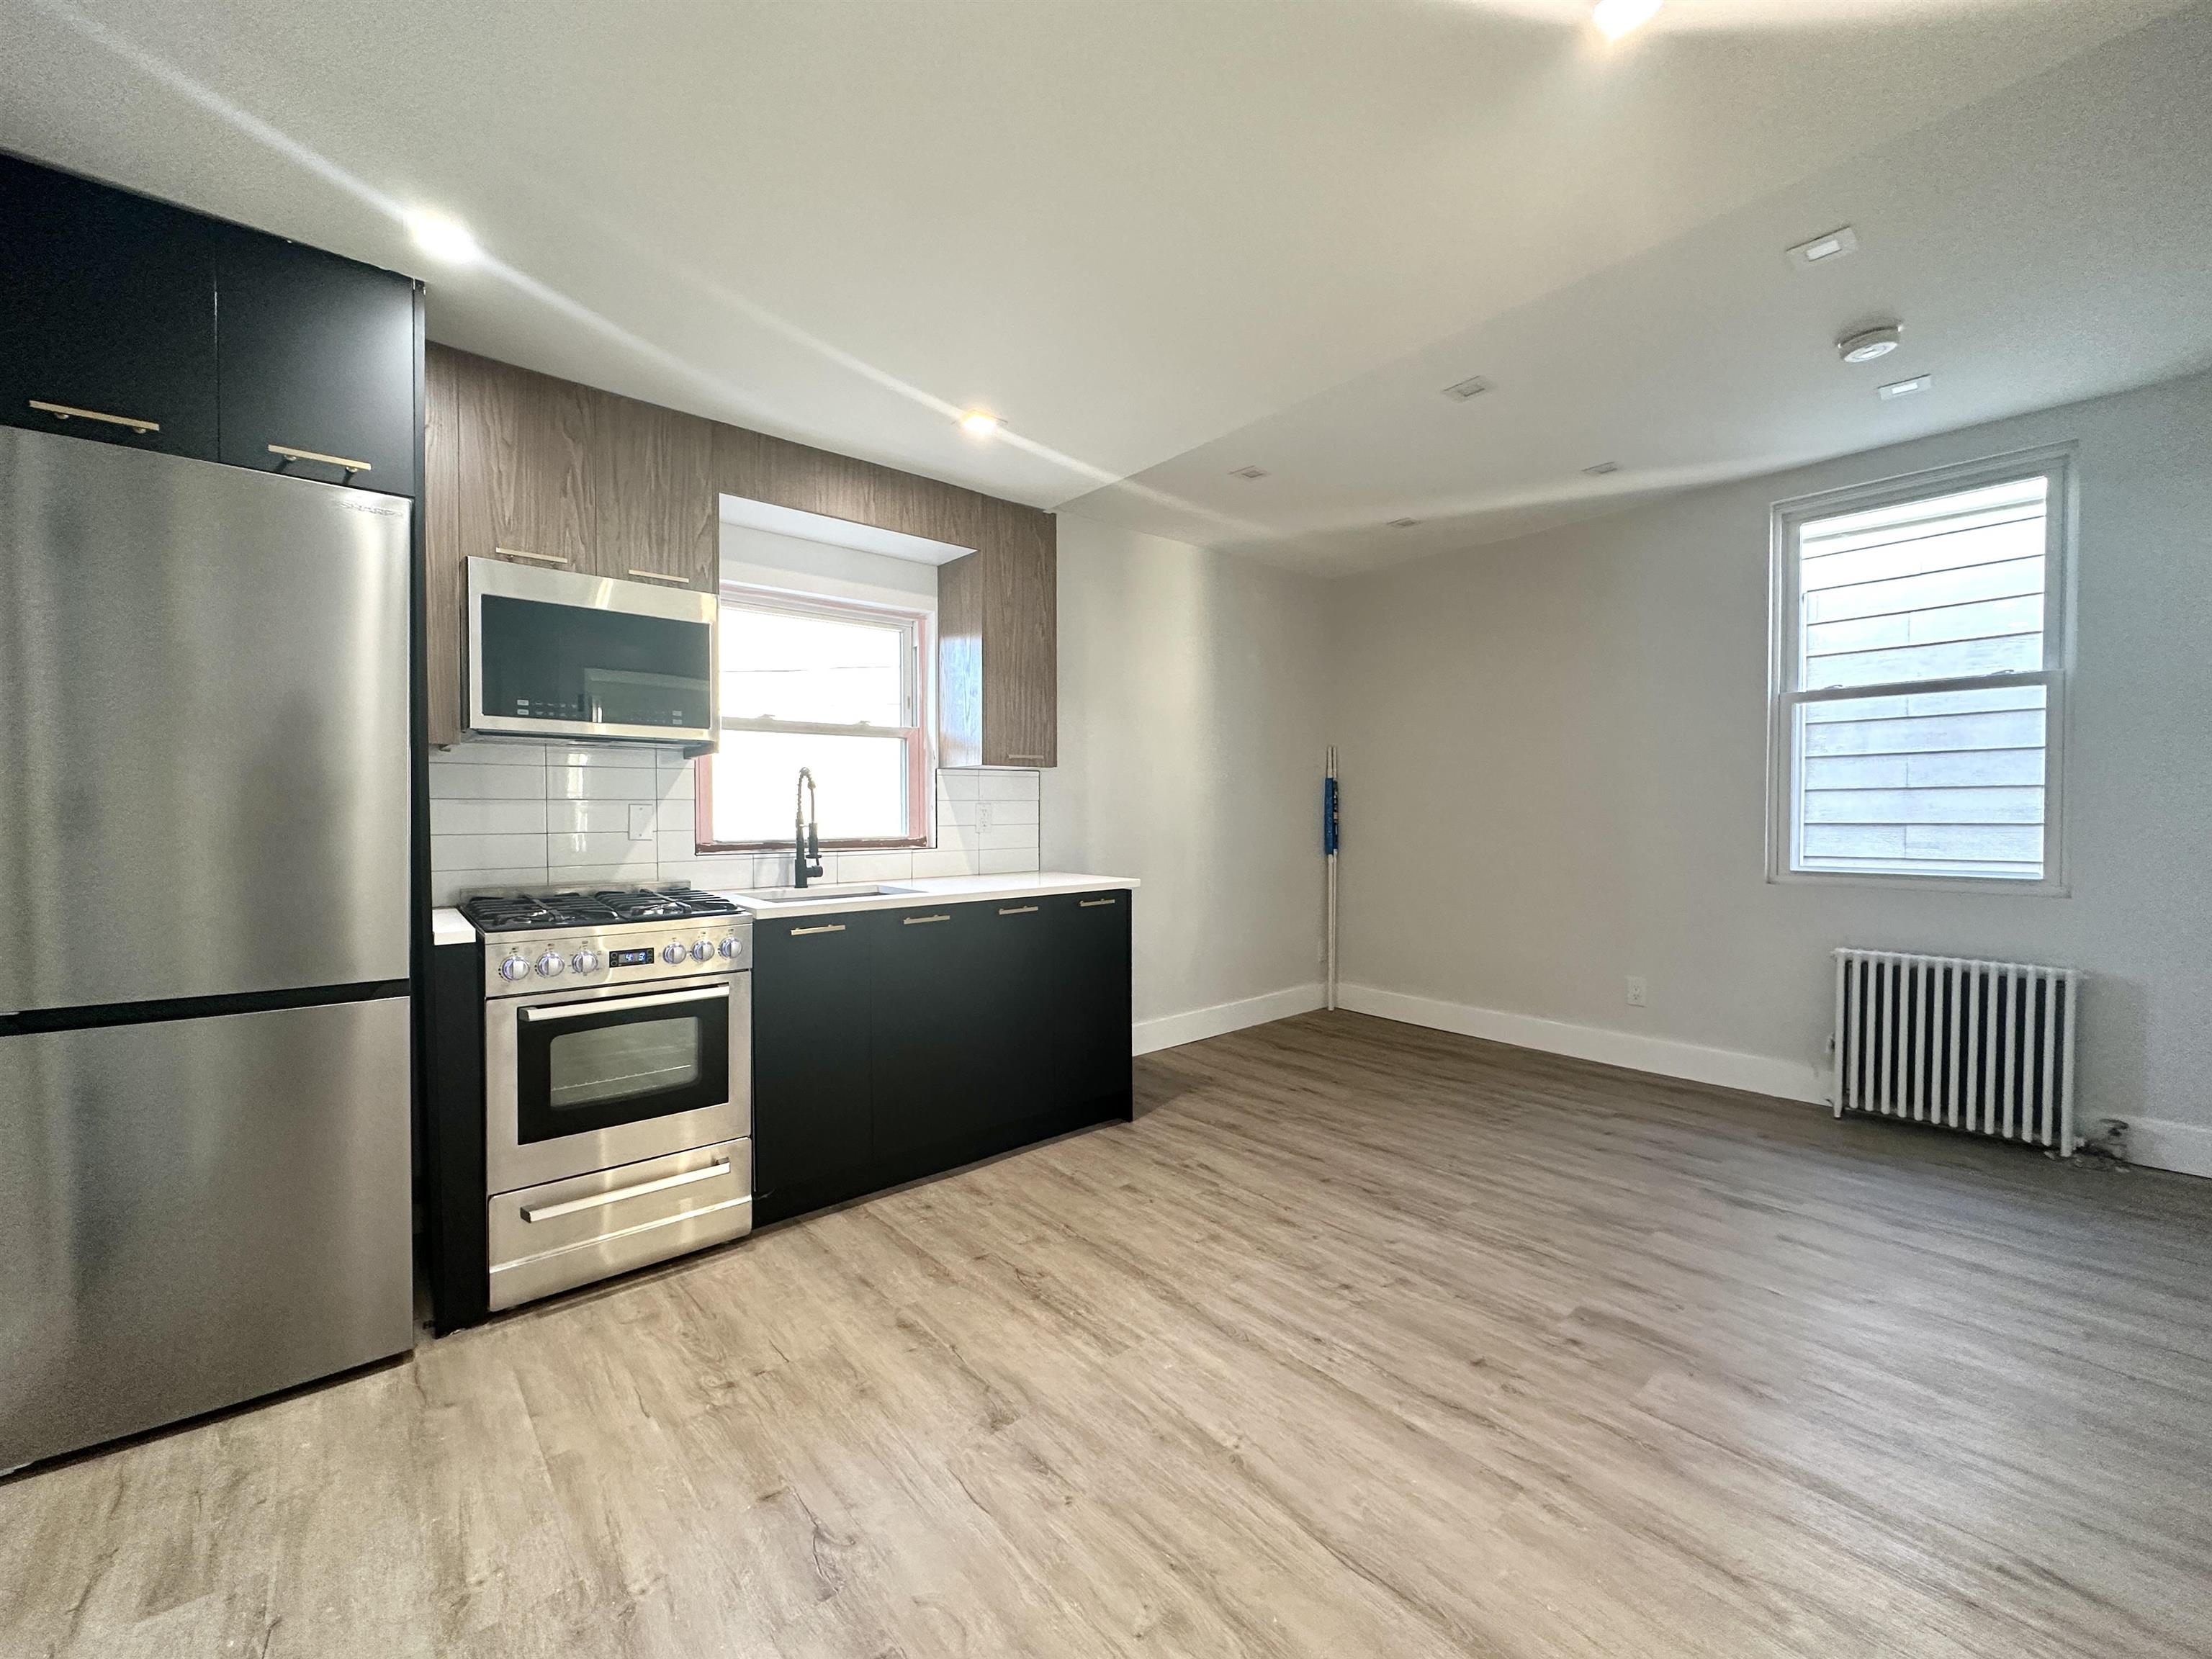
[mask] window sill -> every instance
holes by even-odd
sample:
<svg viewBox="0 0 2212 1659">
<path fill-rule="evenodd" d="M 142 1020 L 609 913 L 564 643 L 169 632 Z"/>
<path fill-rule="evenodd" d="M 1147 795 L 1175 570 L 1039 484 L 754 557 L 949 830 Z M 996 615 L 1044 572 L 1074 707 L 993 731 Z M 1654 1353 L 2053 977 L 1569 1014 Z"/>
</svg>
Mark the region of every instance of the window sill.
<svg viewBox="0 0 2212 1659">
<path fill-rule="evenodd" d="M 1792 870 L 1769 872 L 1765 879 L 1770 885 L 1871 887 L 1919 893 L 1953 892 L 2029 898 L 2069 898 L 2071 887 L 2063 879 L 2021 880 L 2007 878 L 1872 872 Z"/>
</svg>

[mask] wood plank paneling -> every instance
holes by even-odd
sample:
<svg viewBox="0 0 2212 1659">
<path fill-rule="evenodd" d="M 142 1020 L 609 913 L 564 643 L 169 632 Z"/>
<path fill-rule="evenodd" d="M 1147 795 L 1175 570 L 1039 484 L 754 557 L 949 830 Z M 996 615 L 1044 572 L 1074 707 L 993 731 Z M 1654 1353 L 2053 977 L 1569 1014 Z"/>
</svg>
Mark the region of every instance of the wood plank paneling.
<svg viewBox="0 0 2212 1659">
<path fill-rule="evenodd" d="M 1056 763 L 1056 523 L 1049 514 L 993 501 L 986 516 L 991 546 L 982 552 L 983 642 L 981 699 L 984 764 L 1049 768 Z"/>
<path fill-rule="evenodd" d="M 598 530 L 591 568 L 599 574 L 629 580 L 641 570 L 680 577 L 694 588 L 711 588 L 719 552 L 708 538 L 717 514 L 711 478 L 714 423 L 702 418 L 607 393 L 590 393 L 590 457 Z M 711 546 L 716 558 L 706 560 Z"/>
<path fill-rule="evenodd" d="M 12 1655 L 520 1656 L 1243 1656 L 1247 1659 L 2203 1659 L 2212 1627 L 2212 1182 L 2110 1170 L 1347 1015 L 1316 1013 L 1138 1060 L 1140 1115 L 526 1310 L 382 1369 L 0 1484 L 0 1650 Z"/>
</svg>

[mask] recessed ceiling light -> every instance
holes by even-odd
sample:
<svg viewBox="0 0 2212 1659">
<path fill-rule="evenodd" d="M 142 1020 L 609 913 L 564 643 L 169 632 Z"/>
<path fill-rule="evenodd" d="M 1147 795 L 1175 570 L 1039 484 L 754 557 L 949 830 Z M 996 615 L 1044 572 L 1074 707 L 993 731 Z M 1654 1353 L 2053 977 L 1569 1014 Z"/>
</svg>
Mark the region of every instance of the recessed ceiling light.
<svg viewBox="0 0 2212 1659">
<path fill-rule="evenodd" d="M 1389 521 L 1386 526 L 1394 529 L 1401 530 L 1416 526 L 1420 521 L 1415 518 L 1405 517 Z"/>
<path fill-rule="evenodd" d="M 1788 249 L 1785 255 L 1799 268 L 1808 268 L 1832 262 L 1857 251 L 1858 242 L 1854 228 L 1844 225 L 1826 234 Z"/>
<path fill-rule="evenodd" d="M 1662 0 L 1599 0 L 1592 13 L 1593 22 L 1608 40 L 1617 40 L 1649 21 L 1661 9 Z"/>
<path fill-rule="evenodd" d="M 1888 324 L 1851 333 L 1839 339 L 1836 346 L 1844 362 L 1855 365 L 1873 362 L 1895 351 L 1900 343 L 1901 325 Z"/>
<path fill-rule="evenodd" d="M 470 232 L 457 221 L 442 215 L 425 211 L 407 214 L 405 222 L 414 241 L 422 251 L 444 264 L 459 264 L 471 263 L 480 257 L 481 249 Z"/>
<path fill-rule="evenodd" d="M 1606 461 L 1582 469 L 1586 475 L 1595 477 L 1607 476 L 1620 471 L 1620 464 L 1616 461 Z"/>
<path fill-rule="evenodd" d="M 1248 465 L 1231 470 L 1230 476 L 1250 481 L 1255 481 L 1270 476 L 1267 471 L 1255 465 Z"/>
<path fill-rule="evenodd" d="M 995 434 L 1002 424 L 997 416 L 981 410 L 969 410 L 958 417 L 957 423 L 962 430 L 971 437 L 987 439 Z"/>
<path fill-rule="evenodd" d="M 1442 394 L 1456 401 L 1468 401 L 1491 390 L 1489 381 L 1480 377 L 1473 377 L 1443 388 Z"/>
<path fill-rule="evenodd" d="M 1883 385 L 1878 388 L 1878 397 L 1883 400 L 1891 400 L 1917 394 L 1928 389 L 1932 384 L 1932 374 L 1923 374 L 1911 379 Z"/>
</svg>

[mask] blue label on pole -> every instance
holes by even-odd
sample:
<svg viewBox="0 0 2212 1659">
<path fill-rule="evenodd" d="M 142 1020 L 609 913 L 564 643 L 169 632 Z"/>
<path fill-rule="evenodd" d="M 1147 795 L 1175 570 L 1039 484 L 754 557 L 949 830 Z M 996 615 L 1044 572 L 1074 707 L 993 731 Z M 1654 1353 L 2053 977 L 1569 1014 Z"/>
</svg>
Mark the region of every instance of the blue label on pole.
<svg viewBox="0 0 2212 1659">
<path fill-rule="evenodd" d="M 1323 842 L 1325 855 L 1334 856 L 1339 849 L 1339 799 L 1338 781 L 1332 776 L 1324 780 Z"/>
</svg>

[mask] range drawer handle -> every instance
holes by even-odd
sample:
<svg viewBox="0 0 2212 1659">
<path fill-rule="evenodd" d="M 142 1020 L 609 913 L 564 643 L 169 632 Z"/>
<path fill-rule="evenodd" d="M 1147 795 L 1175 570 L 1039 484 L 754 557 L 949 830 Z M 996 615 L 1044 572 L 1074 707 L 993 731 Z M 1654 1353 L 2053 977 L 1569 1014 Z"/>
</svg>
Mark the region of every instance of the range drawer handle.
<svg viewBox="0 0 2212 1659">
<path fill-rule="evenodd" d="M 268 452 L 287 460 L 309 461 L 337 466 L 349 475 L 371 471 L 373 468 L 370 463 L 341 456 L 273 443 L 266 446 Z"/>
<path fill-rule="evenodd" d="M 731 1160 L 722 1156 L 704 1167 L 608 1191 L 553 1203 L 520 1206 L 520 1217 L 526 1224 L 550 1220 L 657 1192 L 664 1191 L 727 1175 L 731 1170 Z"/>
<path fill-rule="evenodd" d="M 28 399 L 28 406 L 64 421 L 78 418 L 128 428 L 140 434 L 161 430 L 158 422 L 130 417 L 37 399 Z"/>
<path fill-rule="evenodd" d="M 1079 900 L 1079 908 L 1096 908 L 1111 906 L 1116 903 L 1116 899 L 1110 897 L 1101 897 Z"/>
<path fill-rule="evenodd" d="M 547 555 L 512 548 L 495 545 L 493 553 L 499 556 L 560 567 L 568 567 L 572 562 L 565 556 Z"/>
<path fill-rule="evenodd" d="M 922 916 L 908 916 L 902 919 L 902 925 L 912 926 L 948 921 L 951 919 L 949 914 L 937 914 Z"/>
<path fill-rule="evenodd" d="M 1039 907 L 1033 904 L 1009 907 L 1000 907 L 998 913 L 1001 916 L 1036 913 Z"/>
<path fill-rule="evenodd" d="M 810 935 L 841 933 L 846 930 L 845 924 L 825 924 L 813 927 L 795 927 L 791 930 L 789 936 L 794 938 Z"/>
<path fill-rule="evenodd" d="M 627 571 L 630 577 L 647 580 L 668 583 L 689 587 L 691 578 L 686 575 L 631 567 Z"/>
<path fill-rule="evenodd" d="M 638 1010 L 706 1001 L 727 1001 L 730 993 L 728 986 L 724 986 L 640 997 L 600 998 L 548 1006 L 523 1007 L 519 1013 L 523 1023 L 538 1024 L 565 1020 L 611 1012 L 627 1013 Z"/>
</svg>

